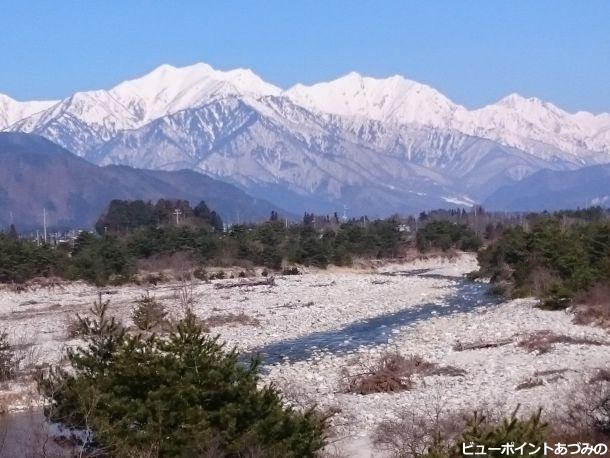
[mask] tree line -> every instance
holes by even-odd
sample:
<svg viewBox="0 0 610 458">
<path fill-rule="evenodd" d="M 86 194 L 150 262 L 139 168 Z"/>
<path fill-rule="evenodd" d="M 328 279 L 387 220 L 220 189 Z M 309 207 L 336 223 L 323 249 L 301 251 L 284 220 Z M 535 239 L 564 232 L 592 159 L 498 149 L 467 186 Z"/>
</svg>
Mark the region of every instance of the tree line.
<svg viewBox="0 0 610 458">
<path fill-rule="evenodd" d="M 478 254 L 481 275 L 490 277 L 499 292 L 515 297 L 536 296 L 542 298 L 544 307 L 559 308 L 567 307 L 578 294 L 586 292 L 599 285 L 610 285 L 610 219 L 607 212 L 599 208 L 573 211 L 564 211 L 551 214 L 528 215 L 525 225 L 505 228 L 496 240 Z"/>
<path fill-rule="evenodd" d="M 220 216 L 203 202 L 192 208 L 187 201 L 162 199 L 155 203 L 140 201 L 112 201 L 96 223 L 94 232 L 82 231 L 72 242 L 51 246 L 18 238 L 15 232 L 0 234 L 0 282 L 23 282 L 35 277 L 55 276 L 70 280 L 80 279 L 97 284 L 128 282 L 136 274 L 139 261 L 166 257 L 183 252 L 195 263 L 201 265 L 241 265 L 249 267 L 258 266 L 276 270 L 287 264 L 298 264 L 324 268 L 329 265 L 350 266 L 356 258 L 373 259 L 388 259 L 401 257 L 408 249 L 417 249 L 421 251 L 454 249 L 475 250 L 481 246 L 481 238 L 465 223 L 446 219 L 427 217 L 420 221 L 395 217 L 373 220 L 365 217 L 343 221 L 337 215 L 325 216 L 306 214 L 302 222 L 296 223 L 280 219 L 276 212 L 272 212 L 268 221 L 256 224 L 235 225 L 225 228 Z"/>
</svg>

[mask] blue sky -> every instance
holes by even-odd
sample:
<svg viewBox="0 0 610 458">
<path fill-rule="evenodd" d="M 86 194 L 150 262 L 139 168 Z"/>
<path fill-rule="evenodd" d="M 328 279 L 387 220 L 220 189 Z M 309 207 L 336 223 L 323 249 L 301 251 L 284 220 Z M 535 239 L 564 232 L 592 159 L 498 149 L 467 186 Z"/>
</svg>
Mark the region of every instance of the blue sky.
<svg viewBox="0 0 610 458">
<path fill-rule="evenodd" d="M 138 0 L 76 1 L 32 1 L 3 1 L 0 16 L 0 91 L 18 99 L 62 98 L 77 90 L 107 88 L 122 80 L 138 76 L 163 63 L 182 65 L 203 61 L 221 69 L 249 67 L 268 81 L 286 88 L 297 82 L 309 83 L 331 79 L 353 70 L 372 76 L 387 76 L 397 73 L 435 87 L 455 101 L 470 107 L 482 106 L 512 92 L 543 98 L 569 110 L 610 111 L 610 0 L 571 1 L 552 0 L 418 1 L 261 1 L 142 1 Z"/>
</svg>

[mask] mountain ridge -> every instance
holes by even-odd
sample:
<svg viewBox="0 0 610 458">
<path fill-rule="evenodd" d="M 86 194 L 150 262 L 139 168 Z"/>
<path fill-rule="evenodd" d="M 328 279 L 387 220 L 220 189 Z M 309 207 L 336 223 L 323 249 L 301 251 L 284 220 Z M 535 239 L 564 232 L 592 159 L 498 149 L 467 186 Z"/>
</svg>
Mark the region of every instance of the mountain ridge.
<svg viewBox="0 0 610 458">
<path fill-rule="evenodd" d="M 541 170 L 520 182 L 498 189 L 485 200 L 484 205 L 498 210 L 511 211 L 534 211 L 543 209 L 549 211 L 560 210 L 566 208 L 585 208 L 591 206 L 610 206 L 610 164 L 602 164 L 582 168 L 571 171 L 563 171 Z"/>
<path fill-rule="evenodd" d="M 331 81 L 308 86 L 300 84 L 285 90 L 268 83 L 248 69 L 221 71 L 201 63 L 185 67 L 162 65 L 144 76 L 117 84 L 110 89 L 79 92 L 12 124 L 4 130 L 39 134 L 98 165 L 120 164 L 165 170 L 192 169 L 233 184 L 248 192 L 298 211 L 327 211 L 348 208 L 372 216 L 483 201 L 503 186 L 510 186 L 542 169 L 569 170 L 610 162 L 610 114 L 568 113 L 550 103 L 512 93 L 493 104 L 470 111 L 431 87 L 397 75 L 387 78 L 370 78 L 354 72 Z"/>
<path fill-rule="evenodd" d="M 218 97 L 230 96 L 259 97 L 269 95 L 283 95 L 304 106 L 322 113 L 361 117 L 401 124 L 421 124 L 426 126 L 449 128 L 471 135 L 482 136 L 532 153 L 535 148 L 524 141 L 530 139 L 574 155 L 590 153 L 593 161 L 610 160 L 610 113 L 593 114 L 585 111 L 570 113 L 534 97 L 527 98 L 514 93 L 504 97 L 495 103 L 471 110 L 455 103 L 432 87 L 397 75 L 386 78 L 371 78 L 352 72 L 333 80 L 309 85 L 297 84 L 285 90 L 266 82 L 249 69 L 217 70 L 204 63 L 199 63 L 179 68 L 165 63 L 143 76 L 119 83 L 107 90 L 78 92 L 60 102 L 37 102 L 45 104 L 59 105 L 80 120 L 112 132 L 140 127 L 145 123 L 187 108 L 192 108 Z M 20 115 L 0 108 L 0 119 L 13 119 L 12 123 L 0 128 L 41 134 L 50 119 L 28 111 L 19 119 L 13 120 Z M 88 99 L 94 99 L 105 96 L 103 109 L 84 112 L 78 108 Z M 536 129 L 524 133 L 528 125 L 533 125 Z M 113 116 L 113 112 L 122 112 L 123 117 Z M 101 137 L 105 141 L 108 133 L 102 132 Z M 554 141 L 558 129 L 561 138 Z"/>
</svg>

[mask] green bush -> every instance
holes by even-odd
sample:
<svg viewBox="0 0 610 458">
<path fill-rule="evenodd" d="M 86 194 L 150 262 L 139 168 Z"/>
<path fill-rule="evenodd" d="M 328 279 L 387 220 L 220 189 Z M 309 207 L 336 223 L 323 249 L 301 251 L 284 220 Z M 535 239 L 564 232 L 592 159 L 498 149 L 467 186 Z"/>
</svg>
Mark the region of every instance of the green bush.
<svg viewBox="0 0 610 458">
<path fill-rule="evenodd" d="M 537 220 L 528 232 L 519 227 L 506 229 L 498 240 L 480 252 L 478 256 L 482 273 L 491 278 L 492 282 L 508 281 L 513 283 L 516 296 L 539 295 L 545 308 L 558 309 L 567 307 L 576 293 L 588 290 L 596 284 L 605 282 L 610 276 L 610 223 L 606 220 L 594 219 L 567 226 L 554 216 Z"/>
<path fill-rule="evenodd" d="M 205 453 L 212 453 L 216 456 L 239 457 L 258 452 L 259 456 L 312 457 L 324 444 L 324 420 L 313 411 L 299 412 L 283 406 L 280 396 L 272 386 L 261 387 L 257 373 L 258 361 L 241 362 L 235 350 L 227 352 L 217 340 L 206 336 L 195 318 L 190 313 L 166 339 L 155 336 L 146 339 L 127 335 L 114 321 L 106 316 L 108 304 L 100 302 L 96 318 L 84 320 L 86 346 L 68 352 L 71 371 L 55 369 L 40 379 L 39 385 L 48 402 L 46 413 L 50 419 L 75 428 L 91 428 L 95 438 L 92 448 L 102 449 L 111 456 L 201 456 Z"/>
<path fill-rule="evenodd" d="M 446 251 L 452 248 L 457 248 L 466 251 L 476 251 L 481 247 L 482 243 L 480 239 L 468 226 L 461 224 L 457 224 L 447 220 L 436 220 L 427 224 L 417 232 L 416 240 L 417 246 L 420 251 L 427 251 L 434 248 Z"/>
<path fill-rule="evenodd" d="M 132 310 L 131 316 L 134 323 L 140 330 L 149 331 L 157 328 L 163 324 L 167 315 L 167 312 L 164 306 L 152 296 L 148 292 L 139 298 L 136 302 L 136 304 Z"/>
<path fill-rule="evenodd" d="M 0 382 L 4 382 L 13 378 L 18 368 L 19 363 L 14 350 L 13 346 L 11 346 L 8 340 L 8 334 L 4 331 L 0 331 Z"/>
<path fill-rule="evenodd" d="M 62 275 L 70 261 L 65 251 L 54 249 L 47 245 L 38 246 L 28 241 L 25 241 L 0 233 L 0 282 L 6 283 L 11 282 L 21 283 L 31 278 L 39 276 L 45 276 Z"/>
</svg>

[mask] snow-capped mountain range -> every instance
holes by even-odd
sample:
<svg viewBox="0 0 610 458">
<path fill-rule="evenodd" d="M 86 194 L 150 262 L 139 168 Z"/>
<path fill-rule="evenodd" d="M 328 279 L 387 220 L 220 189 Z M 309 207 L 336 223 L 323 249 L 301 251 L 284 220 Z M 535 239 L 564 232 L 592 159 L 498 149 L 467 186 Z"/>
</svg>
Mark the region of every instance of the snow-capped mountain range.
<svg viewBox="0 0 610 458">
<path fill-rule="evenodd" d="M 324 211 L 350 209 L 350 213 L 387 214 L 451 205 L 466 206 L 484 199 L 503 186 L 513 184 L 541 169 L 568 170 L 610 162 L 610 114 L 570 113 L 540 100 L 512 94 L 494 104 L 473 111 L 458 105 L 431 87 L 397 76 L 380 80 L 351 73 L 334 81 L 305 86 L 300 84 L 284 90 L 262 80 L 250 70 L 218 71 L 204 63 L 180 68 L 163 65 L 141 78 L 123 82 L 108 90 L 78 92 L 63 100 L 44 102 L 18 102 L 0 94 L 0 130 L 36 133 L 97 164 L 125 164 L 137 167 L 171 170 L 190 168 L 239 185 L 248 192 L 295 211 L 311 210 Z"/>
</svg>

